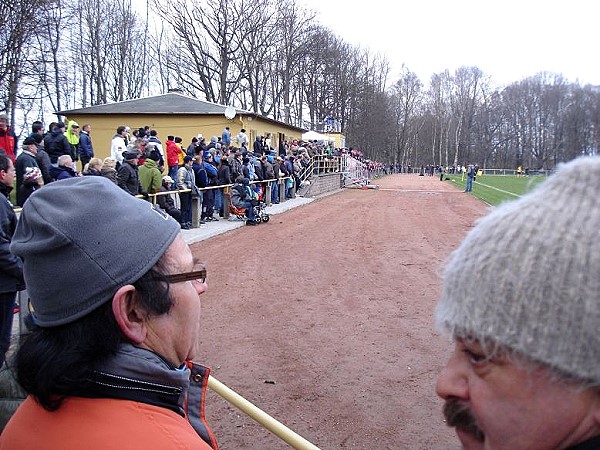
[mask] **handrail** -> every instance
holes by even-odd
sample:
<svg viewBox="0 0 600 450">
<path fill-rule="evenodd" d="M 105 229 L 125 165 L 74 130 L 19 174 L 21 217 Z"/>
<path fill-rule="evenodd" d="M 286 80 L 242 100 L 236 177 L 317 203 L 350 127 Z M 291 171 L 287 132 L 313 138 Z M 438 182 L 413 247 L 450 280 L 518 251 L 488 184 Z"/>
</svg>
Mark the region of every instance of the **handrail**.
<svg viewBox="0 0 600 450">
<path fill-rule="evenodd" d="M 306 450 L 319 450 L 319 448 L 269 415 L 249 401 L 210 375 L 208 378 L 208 387 L 227 401 L 295 449 Z"/>
</svg>

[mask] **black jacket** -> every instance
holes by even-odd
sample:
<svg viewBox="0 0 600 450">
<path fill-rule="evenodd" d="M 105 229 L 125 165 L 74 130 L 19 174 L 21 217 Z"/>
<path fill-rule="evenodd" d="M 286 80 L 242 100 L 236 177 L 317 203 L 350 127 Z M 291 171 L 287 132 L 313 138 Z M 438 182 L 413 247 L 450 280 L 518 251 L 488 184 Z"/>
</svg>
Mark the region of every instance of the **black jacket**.
<svg viewBox="0 0 600 450">
<path fill-rule="evenodd" d="M 10 249 L 10 245 L 17 223 L 17 219 L 12 205 L 8 199 L 11 189 L 0 182 L 0 293 L 9 293 L 24 289 L 23 272 L 23 267 L 21 259 L 11 253 Z"/>
<path fill-rule="evenodd" d="M 138 171 L 137 166 L 134 166 L 125 160 L 118 172 L 117 178 L 118 186 L 125 190 L 127 192 L 134 196 L 139 194 L 143 194 L 142 190 L 139 183 Z"/>
<path fill-rule="evenodd" d="M 52 163 L 56 164 L 59 156 L 64 155 L 71 155 L 74 162 L 76 160 L 76 156 L 74 153 L 74 149 L 60 129 L 56 129 L 51 133 L 47 134 L 44 139 L 44 149 L 48 154 Z"/>
</svg>

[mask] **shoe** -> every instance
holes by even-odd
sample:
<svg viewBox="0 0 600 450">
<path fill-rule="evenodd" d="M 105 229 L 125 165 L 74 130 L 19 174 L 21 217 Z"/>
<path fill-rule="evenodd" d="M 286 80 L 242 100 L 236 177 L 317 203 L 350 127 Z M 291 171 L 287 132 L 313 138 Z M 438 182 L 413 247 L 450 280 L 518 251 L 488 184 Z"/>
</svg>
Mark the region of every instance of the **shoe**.
<svg viewBox="0 0 600 450">
<path fill-rule="evenodd" d="M 201 219 L 199 222 L 199 224 L 204 224 L 207 222 L 205 220 Z"/>
<path fill-rule="evenodd" d="M 247 225 L 253 226 L 256 225 L 256 221 L 252 220 L 247 220 L 246 222 L 246 226 Z"/>
<path fill-rule="evenodd" d="M 182 224 L 181 225 L 181 229 L 185 230 L 189 230 L 191 227 L 186 223 Z"/>
<path fill-rule="evenodd" d="M 211 217 L 211 220 L 214 221 L 218 221 L 220 220 L 216 217 Z"/>
</svg>

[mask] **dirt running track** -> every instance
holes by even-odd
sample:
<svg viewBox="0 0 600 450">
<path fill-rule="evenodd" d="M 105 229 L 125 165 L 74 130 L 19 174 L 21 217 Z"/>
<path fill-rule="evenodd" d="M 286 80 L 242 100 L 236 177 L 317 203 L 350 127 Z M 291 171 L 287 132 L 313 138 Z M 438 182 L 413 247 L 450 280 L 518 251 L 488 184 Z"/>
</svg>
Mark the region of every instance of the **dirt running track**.
<svg viewBox="0 0 600 450">
<path fill-rule="evenodd" d="M 194 254 L 208 263 L 209 290 L 203 297 L 201 361 L 212 368 L 212 375 L 322 449 L 458 449 L 454 433 L 441 421 L 441 402 L 434 394 L 435 379 L 451 348 L 449 340 L 434 333 L 432 313 L 440 291 L 440 272 L 447 255 L 456 247 L 477 218 L 486 213 L 487 206 L 436 177 L 394 175 L 378 180 L 381 190 L 350 189 L 273 217 L 270 223 L 254 227 L 245 227 L 193 245 Z M 286 449 L 290 447 L 210 391 L 206 409 L 222 449 Z"/>
</svg>

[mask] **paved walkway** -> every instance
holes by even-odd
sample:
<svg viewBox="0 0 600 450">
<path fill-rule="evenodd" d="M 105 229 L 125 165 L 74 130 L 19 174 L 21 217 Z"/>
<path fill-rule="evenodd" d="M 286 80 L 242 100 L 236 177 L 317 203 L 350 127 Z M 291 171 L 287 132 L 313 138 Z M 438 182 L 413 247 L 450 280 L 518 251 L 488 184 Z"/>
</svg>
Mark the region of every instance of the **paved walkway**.
<svg viewBox="0 0 600 450">
<path fill-rule="evenodd" d="M 211 222 L 200 225 L 200 227 L 189 230 L 182 230 L 182 234 L 186 243 L 191 244 L 198 242 L 240 227 L 245 226 L 245 222 L 238 219 L 232 215 L 229 219 L 219 218 L 219 221 Z M 310 203 L 316 199 L 313 198 L 301 197 L 297 197 L 278 204 L 274 204 L 265 208 L 265 212 L 271 215 L 279 214 L 296 207 Z"/>
</svg>

